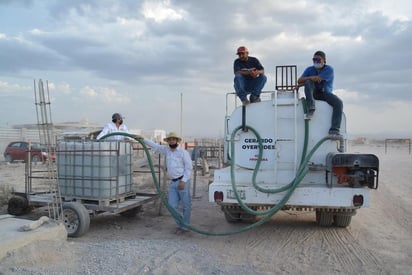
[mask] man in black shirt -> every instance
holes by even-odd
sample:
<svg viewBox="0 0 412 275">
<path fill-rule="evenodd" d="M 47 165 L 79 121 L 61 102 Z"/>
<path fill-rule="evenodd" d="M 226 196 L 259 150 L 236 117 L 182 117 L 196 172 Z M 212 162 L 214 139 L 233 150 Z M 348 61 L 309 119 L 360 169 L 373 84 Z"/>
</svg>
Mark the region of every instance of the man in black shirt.
<svg viewBox="0 0 412 275">
<path fill-rule="evenodd" d="M 237 55 L 239 56 L 234 62 L 234 72 L 235 76 L 234 81 L 234 86 L 236 93 L 244 105 L 251 103 L 260 102 L 260 94 L 268 78 L 264 74 L 264 68 L 258 59 L 249 55 L 248 49 L 244 46 L 242 46 L 237 49 Z M 250 93 L 250 102 L 247 98 L 248 93 Z"/>
</svg>

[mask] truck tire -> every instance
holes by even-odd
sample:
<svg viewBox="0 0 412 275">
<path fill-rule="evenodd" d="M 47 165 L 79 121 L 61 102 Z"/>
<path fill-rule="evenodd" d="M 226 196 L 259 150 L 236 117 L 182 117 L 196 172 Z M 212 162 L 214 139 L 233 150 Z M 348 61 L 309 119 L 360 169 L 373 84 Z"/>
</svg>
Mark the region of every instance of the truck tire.
<svg viewBox="0 0 412 275">
<path fill-rule="evenodd" d="M 325 211 L 316 210 L 316 223 L 320 226 L 324 227 L 328 227 L 332 225 L 333 223 L 334 213 Z"/>
<path fill-rule="evenodd" d="M 76 202 L 65 202 L 63 205 L 63 221 L 67 231 L 69 237 L 79 237 L 83 235 L 88 231 L 90 224 L 90 217 L 89 213 L 85 207 L 81 204 Z"/>
<path fill-rule="evenodd" d="M 8 204 L 8 209 L 7 209 L 9 214 L 12 215 L 18 216 L 26 214 L 30 212 L 30 208 L 28 202 L 28 200 L 23 196 L 19 195 L 15 195 L 9 199 Z"/>
<path fill-rule="evenodd" d="M 244 223 L 252 223 L 256 222 L 257 218 L 257 216 L 245 212 L 240 214 L 240 220 Z"/>
<path fill-rule="evenodd" d="M 230 211 L 226 210 L 225 209 L 224 214 L 225 218 L 227 222 L 232 223 L 240 222 L 241 221 L 240 214 L 240 213 Z"/>
<path fill-rule="evenodd" d="M 334 218 L 334 224 L 338 227 L 345 227 L 349 226 L 351 222 L 352 216 L 356 214 L 356 213 L 354 210 L 353 212 L 349 212 L 337 213 Z"/>
</svg>

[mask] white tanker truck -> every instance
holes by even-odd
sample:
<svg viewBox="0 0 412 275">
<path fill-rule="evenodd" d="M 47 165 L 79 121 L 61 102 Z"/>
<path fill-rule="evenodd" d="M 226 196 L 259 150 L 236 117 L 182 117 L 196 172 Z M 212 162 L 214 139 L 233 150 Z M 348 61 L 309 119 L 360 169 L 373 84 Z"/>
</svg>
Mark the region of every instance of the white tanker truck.
<svg viewBox="0 0 412 275">
<path fill-rule="evenodd" d="M 227 106 L 224 127 L 224 162 L 231 165 L 215 171 L 213 181 L 209 186 L 209 201 L 219 204 L 228 222 L 246 221 L 253 222 L 259 217 L 267 220 L 279 210 L 299 210 L 316 212 L 316 223 L 322 226 L 332 226 L 345 227 L 349 225 L 358 208 L 370 206 L 370 189 L 378 189 L 379 159 L 372 154 L 347 153 L 346 119 L 343 114 L 340 136 L 328 136 L 331 118 L 332 108 L 324 101 L 316 101 L 317 110 L 312 120 L 305 120 L 305 98 L 299 98 L 296 88 L 297 78 L 297 66 L 276 66 L 276 90 L 265 94 L 269 99 L 261 102 L 238 107 L 229 115 Z M 233 92 L 226 96 L 227 103 L 231 96 L 237 98 Z"/>
</svg>

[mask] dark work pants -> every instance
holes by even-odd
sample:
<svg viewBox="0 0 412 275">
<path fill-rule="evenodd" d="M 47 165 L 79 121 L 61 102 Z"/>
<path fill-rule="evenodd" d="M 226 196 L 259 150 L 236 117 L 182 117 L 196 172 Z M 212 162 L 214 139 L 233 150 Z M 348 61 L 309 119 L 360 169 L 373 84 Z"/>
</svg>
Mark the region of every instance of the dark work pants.
<svg viewBox="0 0 412 275">
<path fill-rule="evenodd" d="M 332 106 L 333 110 L 331 122 L 331 130 L 339 130 L 342 118 L 343 106 L 342 100 L 333 93 L 326 93 L 317 89 L 316 88 L 312 80 L 305 80 L 305 94 L 307 106 L 307 110 L 315 109 L 315 103 L 314 99 L 319 100 L 325 101 Z"/>
</svg>

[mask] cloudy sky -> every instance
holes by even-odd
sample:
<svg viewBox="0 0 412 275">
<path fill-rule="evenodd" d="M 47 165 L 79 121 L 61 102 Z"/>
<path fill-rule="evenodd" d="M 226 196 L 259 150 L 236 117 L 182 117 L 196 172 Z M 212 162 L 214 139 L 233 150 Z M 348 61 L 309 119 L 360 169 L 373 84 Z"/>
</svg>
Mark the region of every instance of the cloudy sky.
<svg viewBox="0 0 412 275">
<path fill-rule="evenodd" d="M 297 64 L 299 76 L 310 63 L 313 53 L 320 48 L 327 53 L 327 62 L 335 68 L 335 92 L 343 99 L 348 131 L 355 135 L 383 135 L 387 137 L 412 137 L 412 2 L 407 0 L 391 1 L 378 0 L 304 1 L 264 0 L 260 1 L 226 0 L 193 1 L 79 0 L 64 1 L 54 0 L 0 0 L 0 127 L 37 122 L 34 104 L 34 80 L 48 81 L 49 87 L 53 122 L 86 121 L 103 125 L 108 122 L 113 112 L 121 112 L 125 117 L 126 125 L 132 129 L 160 129 L 182 131 L 185 136 L 223 136 L 226 93 L 233 92 L 233 63 L 237 46 L 244 45 L 249 48 L 250 55 L 258 57 L 264 66 L 269 80 L 263 90 L 272 91 L 275 85 L 275 66 Z"/>
</svg>

